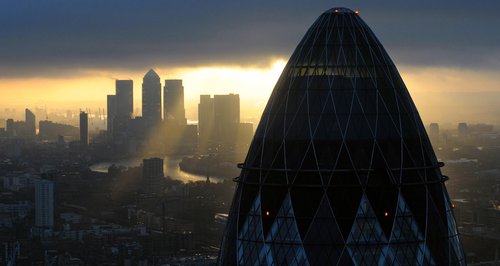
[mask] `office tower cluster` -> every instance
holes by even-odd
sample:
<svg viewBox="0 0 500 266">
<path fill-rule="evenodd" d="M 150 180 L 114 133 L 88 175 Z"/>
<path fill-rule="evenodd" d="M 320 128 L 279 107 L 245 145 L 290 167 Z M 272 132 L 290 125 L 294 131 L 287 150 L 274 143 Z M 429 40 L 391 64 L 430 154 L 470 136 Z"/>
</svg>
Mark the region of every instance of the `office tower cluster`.
<svg viewBox="0 0 500 266">
<path fill-rule="evenodd" d="M 25 121 L 16 121 L 10 118 L 5 121 L 6 128 L 0 128 L 0 137 L 29 140 L 51 141 L 50 142 L 62 140 L 66 137 L 75 142 L 75 146 L 87 146 L 89 142 L 89 112 L 80 112 L 80 127 L 54 122 L 47 119 L 38 121 L 38 131 L 37 128 L 37 119 L 34 113 L 29 109 L 25 109 Z"/>
<path fill-rule="evenodd" d="M 143 76 L 142 89 L 142 116 L 133 118 L 133 80 L 116 80 L 116 95 L 107 95 L 107 135 L 112 144 L 126 153 L 133 153 L 142 147 L 147 147 L 149 153 L 190 153 L 198 151 L 205 152 L 238 147 L 246 148 L 253 135 L 253 124 L 240 122 L 240 100 L 238 94 L 218 95 L 201 95 L 198 107 L 199 121 L 198 126 L 187 123 L 184 99 L 184 88 L 182 80 L 178 79 L 165 80 L 163 88 L 163 102 L 161 90 L 162 86 L 160 76 L 152 68 Z"/>
<path fill-rule="evenodd" d="M 197 141 L 197 125 L 187 125 L 184 107 L 184 88 L 181 80 L 165 80 L 163 109 L 162 110 L 161 85 L 160 76 L 151 68 L 143 77 L 142 86 L 142 116 L 133 117 L 133 80 L 116 80 L 116 95 L 107 95 L 107 132 L 109 140 L 119 151 L 132 154 L 147 146 L 147 151 L 151 153 L 165 152 L 169 153 L 181 151 L 188 151 L 196 149 Z"/>
<path fill-rule="evenodd" d="M 45 112 L 46 120 L 40 120 L 37 133 L 35 114 L 28 109 L 25 110 L 25 121 L 5 120 L 6 128 L 0 128 L 0 138 L 12 138 L 35 139 L 38 134 L 38 139 L 42 141 L 57 142 L 65 145 L 67 139 L 69 146 L 74 147 L 84 148 L 97 143 L 104 143 L 116 153 L 130 156 L 147 153 L 152 154 L 192 154 L 198 151 L 204 153 L 209 152 L 243 150 L 247 148 L 253 136 L 253 124 L 240 122 L 240 99 L 238 94 L 216 95 L 201 95 L 198 107 L 199 121 L 198 125 L 188 122 L 186 116 L 183 79 L 165 79 L 162 87 L 160 76 L 151 68 L 143 77 L 142 84 L 142 115 L 138 116 L 134 115 L 134 80 L 115 80 L 115 93 L 107 96 L 107 111 L 91 114 L 89 110 L 81 110 L 75 125 L 58 123 L 48 120 L 48 114 L 42 109 L 36 109 L 37 113 Z M 98 127 L 92 128 L 95 120 L 106 121 L 106 131 L 97 131 Z M 69 109 L 64 116 L 70 121 L 75 117 Z M 139 114 L 140 107 L 135 111 Z"/>
<path fill-rule="evenodd" d="M 184 89 L 182 85 L 182 80 L 165 80 L 164 95 L 164 109 L 162 109 L 162 104 L 161 81 L 159 76 L 152 68 L 143 76 L 142 89 L 142 116 L 137 117 L 133 117 L 133 80 L 116 80 L 116 95 L 107 95 L 107 132 L 110 142 L 121 151 L 128 153 L 136 153 L 139 149 L 147 147 L 149 153 L 156 153 L 160 152 L 173 153 L 191 150 L 195 150 L 197 145 L 197 129 L 196 125 L 187 125 L 187 120 L 185 116 L 184 103 Z M 164 114 L 163 120 L 162 113 Z"/>
<path fill-rule="evenodd" d="M 221 148 L 232 148 L 249 143 L 253 135 L 253 125 L 250 123 L 240 123 L 240 99 L 238 94 L 229 94 L 227 95 L 215 95 L 212 97 L 209 95 L 200 95 L 200 101 L 198 105 L 198 119 L 200 150 L 207 150 Z"/>
<path fill-rule="evenodd" d="M 236 179 L 237 186 L 220 251 L 219 265 L 465 265 L 464 253 L 459 239 L 451 202 L 444 183 L 447 179 L 441 172 L 442 163 L 438 162 L 416 107 L 394 64 L 378 39 L 357 13 L 345 8 L 334 8 L 323 13 L 309 29 L 290 58 L 275 87 L 264 111 L 240 174 Z"/>
<path fill-rule="evenodd" d="M 25 121 L 15 121 L 12 119 L 6 119 L 6 126 L 5 133 L 6 137 L 11 138 L 18 137 L 16 138 L 30 139 L 34 139 L 36 136 L 36 118 L 33 112 L 29 109 L 25 109 Z"/>
</svg>

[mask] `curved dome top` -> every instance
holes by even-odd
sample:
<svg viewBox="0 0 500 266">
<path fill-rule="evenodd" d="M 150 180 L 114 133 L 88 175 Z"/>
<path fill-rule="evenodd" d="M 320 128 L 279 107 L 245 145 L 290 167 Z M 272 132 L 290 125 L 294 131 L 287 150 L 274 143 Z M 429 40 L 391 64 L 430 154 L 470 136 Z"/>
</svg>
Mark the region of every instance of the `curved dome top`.
<svg viewBox="0 0 500 266">
<path fill-rule="evenodd" d="M 355 14 L 355 12 L 348 8 L 342 7 L 334 7 L 336 8 L 332 8 L 326 11 L 325 13 L 342 13 L 340 14 L 350 13 Z"/>
<path fill-rule="evenodd" d="M 320 15 L 301 40 L 284 69 L 271 95 L 258 126 L 240 175 L 221 251 L 221 262 L 228 265 L 296 264 L 303 265 L 365 265 L 379 264 L 460 265 L 465 263 L 444 182 L 440 167 L 416 108 L 398 71 L 380 42 L 358 14 L 346 8 L 334 8 Z"/>
</svg>

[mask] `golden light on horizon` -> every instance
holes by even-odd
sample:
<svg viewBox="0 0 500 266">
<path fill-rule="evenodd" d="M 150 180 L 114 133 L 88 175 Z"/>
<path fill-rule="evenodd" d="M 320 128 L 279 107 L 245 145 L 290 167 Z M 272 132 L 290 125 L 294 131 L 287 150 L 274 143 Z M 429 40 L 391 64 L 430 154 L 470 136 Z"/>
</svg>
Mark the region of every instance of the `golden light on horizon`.
<svg viewBox="0 0 500 266">
<path fill-rule="evenodd" d="M 172 78 L 176 77 L 184 80 L 185 94 L 186 100 L 190 99 L 194 99 L 198 100 L 200 94 L 218 94 L 237 93 L 251 99 L 256 99 L 267 98 L 270 94 L 286 63 L 283 59 L 273 60 L 269 66 L 265 67 L 244 67 L 222 66 L 216 66 L 193 68 L 183 68 L 170 70 L 166 70 L 167 78 Z"/>
<path fill-rule="evenodd" d="M 142 71 L 130 72 L 88 70 L 82 71 L 80 76 L 70 77 L 11 79 L 0 79 L 0 85 L 3 95 L 0 99 L 0 105 L 4 108 L 46 108 L 50 110 L 64 110 L 91 109 L 95 111 L 99 109 L 106 109 L 106 95 L 115 93 L 115 79 L 132 79 L 134 83 L 134 110 L 140 109 L 142 98 L 142 79 L 147 70 Z M 240 95 L 242 121 L 257 123 L 277 80 L 286 64 L 285 59 L 274 59 L 268 65 L 243 67 L 239 66 L 215 66 L 172 68 L 154 68 L 160 76 L 163 87 L 165 79 L 182 79 L 184 84 L 186 115 L 188 120 L 197 121 L 197 106 L 200 94 L 227 94 L 232 93 Z M 140 111 L 136 114 L 140 116 Z"/>
<path fill-rule="evenodd" d="M 67 77 L 6 78 L 0 79 L 0 107 L 5 108 L 20 108 L 46 107 L 50 109 L 67 109 L 106 108 L 106 95 L 115 93 L 115 79 L 132 79 L 134 83 L 134 108 L 140 108 L 142 79 L 147 70 L 134 72 L 124 71 L 82 70 L 79 75 Z M 186 112 L 188 120 L 197 120 L 197 106 L 200 94 L 223 94 L 234 93 L 240 95 L 242 112 L 242 120 L 254 122 L 258 120 L 279 77 L 286 64 L 286 59 L 279 59 L 269 60 L 269 65 L 247 66 L 212 66 L 168 68 L 155 68 L 164 83 L 164 79 L 182 79 L 185 90 Z M 424 121 L 437 121 L 459 119 L 470 119 L 474 117 L 459 117 L 456 113 L 457 104 L 447 98 L 445 94 L 456 95 L 460 93 L 491 92 L 500 92 L 497 82 L 496 74 L 491 72 L 439 67 L 411 67 L 405 65 L 398 67 Z M 470 80 L 475 80 L 472 88 Z M 467 103 L 468 99 L 463 98 L 463 102 Z"/>
</svg>

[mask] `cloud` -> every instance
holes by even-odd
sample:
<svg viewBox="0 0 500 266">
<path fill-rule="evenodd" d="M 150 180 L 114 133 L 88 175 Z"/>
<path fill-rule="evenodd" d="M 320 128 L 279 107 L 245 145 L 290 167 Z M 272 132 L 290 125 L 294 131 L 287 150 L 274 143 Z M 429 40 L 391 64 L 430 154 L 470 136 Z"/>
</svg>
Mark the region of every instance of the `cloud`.
<svg viewBox="0 0 500 266">
<path fill-rule="evenodd" d="M 492 0 L 477 2 L 472 7 L 469 1 L 460 0 L 432 1 L 333 1 L 320 0 L 311 5 L 311 1 L 289 0 L 265 1 L 199 0 L 137 1 L 129 0 L 115 1 L 61 0 L 33 1 L 2 1 L 0 11 L 0 77 L 6 78 L 15 77 L 74 75 L 90 69 L 142 70 L 151 67 L 201 66 L 212 65 L 244 65 L 267 64 L 272 57 L 288 58 L 304 33 L 320 13 L 336 5 L 360 9 L 362 17 L 373 29 L 397 64 L 414 65 L 448 66 L 470 68 L 500 68 L 500 35 L 496 34 L 500 19 L 496 12 L 500 7 L 500 2 Z"/>
</svg>

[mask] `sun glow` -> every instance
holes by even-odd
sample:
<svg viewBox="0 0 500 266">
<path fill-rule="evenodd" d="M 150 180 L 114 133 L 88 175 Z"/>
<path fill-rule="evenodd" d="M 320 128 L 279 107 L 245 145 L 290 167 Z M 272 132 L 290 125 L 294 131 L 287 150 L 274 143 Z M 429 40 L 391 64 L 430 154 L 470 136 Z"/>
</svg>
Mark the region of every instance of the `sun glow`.
<svg viewBox="0 0 500 266">
<path fill-rule="evenodd" d="M 73 77 L 33 78 L 18 78 L 0 79 L 0 105 L 5 108 L 27 108 L 45 106 L 50 109 L 106 108 L 106 94 L 114 94 L 115 79 L 134 79 L 134 108 L 140 107 L 142 78 L 147 69 L 140 72 L 92 70 L 82 71 L 81 75 Z M 255 117 L 259 116 L 272 90 L 286 63 L 283 59 L 272 60 L 268 66 L 243 67 L 239 66 L 216 66 L 172 68 L 155 68 L 162 80 L 162 85 L 165 79 L 183 79 L 188 120 L 197 120 L 197 106 L 200 94 L 226 94 L 231 93 L 240 94 L 242 110 L 242 116 Z"/>
<path fill-rule="evenodd" d="M 431 122 L 450 122 L 455 123 L 457 119 L 475 121 L 480 113 L 483 122 L 498 122 L 496 108 L 500 103 L 497 73 L 479 72 L 463 69 L 412 67 L 402 65 L 399 70 L 425 123 Z M 0 108 L 17 108 L 21 110 L 25 108 L 44 107 L 50 109 L 69 110 L 106 108 L 106 95 L 115 93 L 115 79 L 132 79 L 134 83 L 134 109 L 141 108 L 141 92 L 142 78 L 148 69 L 138 71 L 112 70 L 79 70 L 72 76 L 5 78 L 0 78 Z M 214 66 L 169 68 L 163 67 L 155 67 L 164 84 L 164 79 L 184 79 L 186 115 L 189 120 L 197 120 L 197 106 L 200 94 L 226 94 L 231 93 L 240 94 L 241 104 L 241 121 L 257 123 L 272 91 L 287 61 L 283 59 L 273 59 L 267 65 L 247 66 L 230 66 L 226 65 Z M 470 80 L 475 80 L 472 88 Z M 478 110 L 470 114 L 469 110 Z"/>
<path fill-rule="evenodd" d="M 242 116 L 259 117 L 286 63 L 286 60 L 276 60 L 267 67 L 263 68 L 251 67 L 246 68 L 242 67 L 206 67 L 190 69 L 186 68 L 177 69 L 173 71 L 160 71 L 159 73 L 166 72 L 166 78 L 182 78 L 184 81 L 185 93 L 186 109 L 188 117 L 195 117 L 197 110 L 196 106 L 199 101 L 199 95 L 204 94 L 222 94 L 235 93 L 240 95 L 242 111 Z"/>
</svg>

